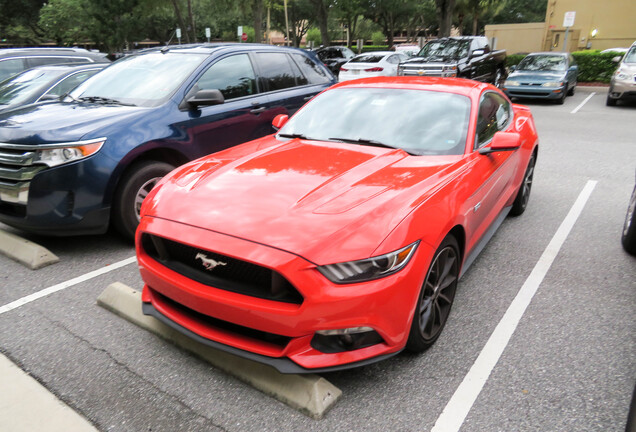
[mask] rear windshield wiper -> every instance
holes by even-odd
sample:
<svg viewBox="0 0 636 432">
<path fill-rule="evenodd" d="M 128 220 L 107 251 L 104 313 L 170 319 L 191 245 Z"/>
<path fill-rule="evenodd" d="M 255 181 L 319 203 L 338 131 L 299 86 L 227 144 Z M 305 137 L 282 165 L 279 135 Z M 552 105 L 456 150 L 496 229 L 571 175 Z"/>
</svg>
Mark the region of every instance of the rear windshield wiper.
<svg viewBox="0 0 636 432">
<path fill-rule="evenodd" d="M 82 101 L 86 101 L 96 103 L 111 104 L 115 104 L 125 106 L 136 106 L 133 104 L 125 103 L 114 99 L 97 96 L 89 96 L 85 97 L 81 97 L 77 100 Z"/>
<path fill-rule="evenodd" d="M 356 139 L 346 138 L 341 138 L 335 137 L 333 138 L 329 138 L 330 141 L 334 141 L 372 146 L 386 148 L 395 149 L 399 149 L 404 151 L 409 154 L 414 154 L 398 147 L 391 146 L 378 141 L 368 139 L 360 138 Z"/>
</svg>

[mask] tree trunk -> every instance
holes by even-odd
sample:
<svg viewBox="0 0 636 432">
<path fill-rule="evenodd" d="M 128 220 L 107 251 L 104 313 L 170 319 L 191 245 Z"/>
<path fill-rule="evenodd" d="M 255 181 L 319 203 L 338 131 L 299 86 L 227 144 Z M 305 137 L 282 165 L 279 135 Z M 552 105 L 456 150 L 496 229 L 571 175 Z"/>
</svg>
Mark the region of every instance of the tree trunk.
<svg viewBox="0 0 636 432">
<path fill-rule="evenodd" d="M 446 37 L 450 36 L 451 27 L 452 23 L 452 17 L 454 10 L 455 4 L 455 0 L 436 0 L 436 9 L 438 17 L 439 27 L 439 31 L 438 33 L 439 37 Z"/>
<path fill-rule="evenodd" d="M 310 0 L 316 8 L 316 17 L 318 22 L 321 35 L 321 43 L 325 46 L 329 46 L 330 42 L 328 31 L 328 11 L 326 6 L 323 0 Z"/>
<path fill-rule="evenodd" d="M 190 43 L 189 35 L 181 14 L 179 7 L 177 3 L 177 0 L 172 0 L 172 2 L 179 25 L 182 30 L 182 34 L 185 34 L 186 43 Z"/>
<path fill-rule="evenodd" d="M 263 36 L 262 31 L 262 25 L 264 9 L 264 5 L 263 0 L 254 0 L 253 10 L 253 14 L 255 38 L 255 43 L 262 43 Z"/>
<path fill-rule="evenodd" d="M 473 18 L 472 35 L 477 35 L 478 28 L 478 24 L 479 16 L 477 9 L 474 13 Z"/>
<path fill-rule="evenodd" d="M 195 22 L 192 10 L 192 0 L 187 0 L 188 14 L 189 22 L 191 27 L 192 37 L 192 42 L 196 43 L 197 41 Z"/>
</svg>

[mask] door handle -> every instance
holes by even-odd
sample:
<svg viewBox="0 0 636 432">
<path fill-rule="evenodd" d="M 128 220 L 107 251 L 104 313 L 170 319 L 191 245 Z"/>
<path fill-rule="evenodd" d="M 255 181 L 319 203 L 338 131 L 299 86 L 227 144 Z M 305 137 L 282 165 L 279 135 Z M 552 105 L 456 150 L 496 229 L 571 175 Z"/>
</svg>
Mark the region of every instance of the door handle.
<svg viewBox="0 0 636 432">
<path fill-rule="evenodd" d="M 250 113 L 255 114 L 259 114 L 265 111 L 267 109 L 264 107 L 258 107 L 260 108 L 255 108 L 250 110 Z"/>
</svg>

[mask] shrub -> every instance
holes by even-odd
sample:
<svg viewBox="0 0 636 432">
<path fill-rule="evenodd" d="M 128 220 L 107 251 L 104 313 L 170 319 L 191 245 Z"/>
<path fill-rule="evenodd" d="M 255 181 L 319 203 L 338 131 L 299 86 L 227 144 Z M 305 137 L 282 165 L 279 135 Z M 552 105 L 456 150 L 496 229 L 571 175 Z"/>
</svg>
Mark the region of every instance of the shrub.
<svg viewBox="0 0 636 432">
<path fill-rule="evenodd" d="M 372 39 L 373 45 L 382 45 L 385 41 L 385 36 L 382 32 L 378 31 L 374 32 L 373 33 L 371 39 Z"/>
<path fill-rule="evenodd" d="M 315 46 L 320 46 L 322 40 L 320 32 L 321 31 L 317 28 L 311 28 L 307 30 L 306 38 L 307 42 L 314 42 Z"/>
</svg>

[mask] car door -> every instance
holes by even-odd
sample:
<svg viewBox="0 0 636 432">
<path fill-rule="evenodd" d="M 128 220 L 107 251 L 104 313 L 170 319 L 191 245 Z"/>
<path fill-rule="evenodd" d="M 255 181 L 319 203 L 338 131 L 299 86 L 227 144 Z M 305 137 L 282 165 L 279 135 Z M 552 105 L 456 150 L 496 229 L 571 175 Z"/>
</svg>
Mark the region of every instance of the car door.
<svg viewBox="0 0 636 432">
<path fill-rule="evenodd" d="M 192 97 L 198 90 L 219 90 L 225 98 L 224 103 L 210 106 L 200 106 L 194 110 L 183 101 L 180 108 L 187 113 L 187 119 L 176 126 L 180 129 L 185 129 L 187 136 L 185 144 L 191 146 L 186 152 L 196 157 L 222 150 L 250 140 L 259 135 L 259 131 L 270 130 L 274 114 L 268 108 L 268 97 L 259 90 L 257 77 L 248 52 L 243 52 L 225 56 L 212 63 L 195 81 L 186 94 L 185 99 Z"/>
<path fill-rule="evenodd" d="M 513 127 L 513 112 L 508 100 L 497 93 L 492 91 L 486 91 L 481 97 L 478 112 L 475 145 L 467 161 L 469 168 L 466 181 L 474 186 L 474 190 L 467 202 L 466 215 L 467 225 L 472 234 L 467 237 L 473 239 L 472 243 L 467 245 L 469 251 L 484 234 L 500 214 L 510 195 L 512 184 L 517 168 L 519 155 L 519 151 L 500 151 L 483 155 L 479 153 L 479 149 L 489 145 L 495 133 L 501 131 L 507 131 Z"/>
</svg>

